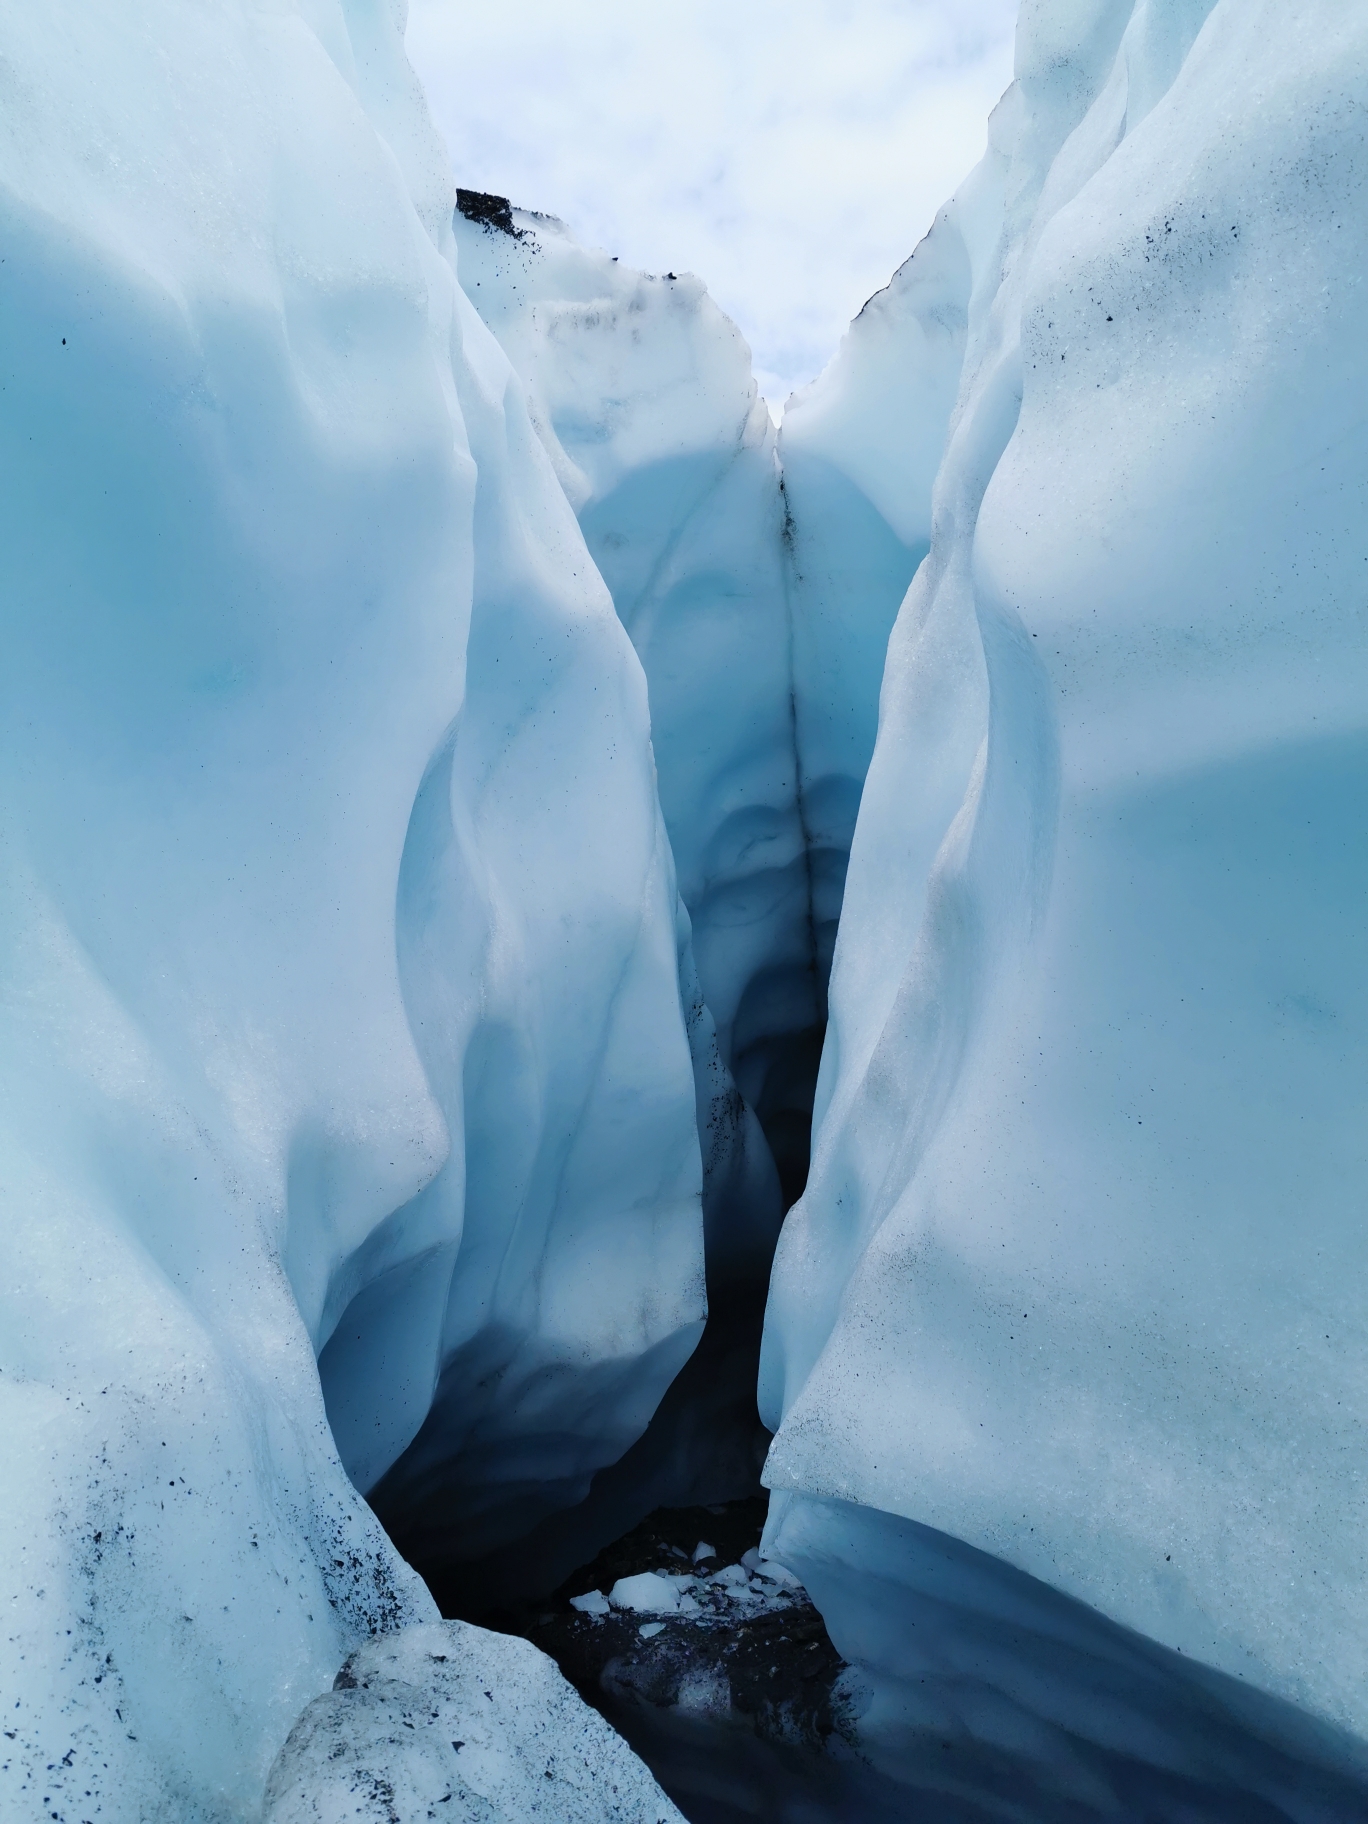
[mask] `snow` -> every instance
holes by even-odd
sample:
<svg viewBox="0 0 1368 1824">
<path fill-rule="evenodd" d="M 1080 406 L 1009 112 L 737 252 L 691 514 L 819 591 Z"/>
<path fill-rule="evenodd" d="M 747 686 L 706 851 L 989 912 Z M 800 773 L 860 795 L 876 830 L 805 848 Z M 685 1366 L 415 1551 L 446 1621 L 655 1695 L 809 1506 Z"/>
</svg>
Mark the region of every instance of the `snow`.
<svg viewBox="0 0 1368 1824">
<path fill-rule="evenodd" d="M 1368 1039 L 1361 938 L 1368 778 L 1368 646 L 1362 614 L 1368 449 L 1356 399 L 1364 344 L 1367 22 L 1361 8 L 1137 3 L 1025 8 L 1014 84 L 994 116 L 988 157 L 935 226 L 966 307 L 963 372 L 932 504 L 930 548 L 891 634 L 875 752 L 860 809 L 834 966 L 811 1181 L 778 1247 L 767 1324 L 761 1411 L 779 1428 L 765 1474 L 777 1494 L 765 1543 L 810 1583 L 840 1650 L 875 1667 L 873 1705 L 954 1702 L 946 1667 L 929 1672 L 907 1630 L 937 1597 L 920 1555 L 978 1551 L 944 1601 L 946 1653 L 1002 1652 L 981 1676 L 1026 1719 L 1052 1712 L 1100 1740 L 1085 1654 L 1051 1695 L 1008 1645 L 1025 1574 L 1045 1632 L 1121 1623 L 1163 1645 L 1169 1726 L 1180 1730 L 1189 1659 L 1362 1733 L 1368 1726 L 1368 1594 L 1358 1436 L 1368 1414 L 1362 1094 Z M 1112 1687 L 1135 1753 L 1147 1755 L 1145 1678 L 1132 1662 Z M 1315 1753 L 1355 1757 L 1327 1736 Z"/>
<path fill-rule="evenodd" d="M 639 1432 L 702 1328 L 701 1174 L 671 858 L 655 790 L 645 683 L 501 352 L 455 284 L 444 166 L 386 6 L 115 5 L 7 12 L 1 158 L 0 588 L 4 601 L 0 1158 L 6 1204 L 0 1394 L 15 1467 L 0 1495 L 0 1550 L 12 1576 L 0 1684 L 15 1695 L 0 1809 L 137 1820 L 251 1819 L 290 1725 L 361 1638 L 434 1618 L 433 1605 L 359 1498 L 423 1426 L 421 1472 L 450 1519 L 496 1529 L 571 1498 Z"/>
</svg>

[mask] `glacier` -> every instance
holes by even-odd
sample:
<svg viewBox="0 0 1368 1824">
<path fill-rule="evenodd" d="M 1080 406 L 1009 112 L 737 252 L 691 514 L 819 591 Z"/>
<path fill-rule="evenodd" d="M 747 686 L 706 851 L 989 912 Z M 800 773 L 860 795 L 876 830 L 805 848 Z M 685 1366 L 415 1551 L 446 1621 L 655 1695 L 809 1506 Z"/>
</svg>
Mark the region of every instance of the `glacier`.
<svg viewBox="0 0 1368 1824">
<path fill-rule="evenodd" d="M 1039 1816 L 1120 1803 L 1123 1759 L 1171 1775 L 1157 1814 L 1357 1816 L 1364 1805 L 1363 1364 L 1363 975 L 1366 445 L 1356 398 L 1362 347 L 1368 19 L 1338 5 L 1287 10 L 1223 2 L 1024 7 L 1015 81 L 993 118 L 988 155 L 934 228 L 970 271 L 964 368 L 933 500 L 931 545 L 893 630 L 833 968 L 810 1180 L 781 1237 L 767 1317 L 761 1407 L 774 1426 L 768 1547 L 805 1576 L 845 1656 L 867 1668 L 868 1737 L 896 1759 L 945 1733 L 1018 1765 Z M 1279 1769 L 1227 1741 L 1235 1721 L 1293 1757 Z M 1252 1701 L 1257 1688 L 1333 1726 L 1323 1733 Z M 1121 1671 L 1142 1634 L 1168 1654 Z"/>
<path fill-rule="evenodd" d="M 206 7 L 0 9 L 0 570 L 6 643 L 0 740 L 0 1180 L 5 1208 L 0 1387 L 10 1452 L 0 1502 L 9 1619 L 0 1648 L 0 1817 L 296 1824 L 348 1817 L 673 1821 L 679 1815 L 643 1766 L 529 1643 L 446 1620 L 419 1576 L 475 1566 L 485 1597 L 548 1587 L 651 1508 L 771 1488 L 764 1553 L 803 1580 L 840 1651 L 847 1735 L 878 1787 L 934 1818 L 1352 1819 L 1368 1811 L 1362 1468 L 1365 794 L 1363 298 L 1368 20 L 1334 0 L 1024 0 L 1014 82 L 991 120 L 987 155 L 776 429 L 739 334 L 692 274 L 640 274 L 544 215 L 454 189 L 403 48 L 403 9 L 377 0 L 218 0 Z"/>
<path fill-rule="evenodd" d="M 502 354 L 455 283 L 449 181 L 390 8 L 379 4 L 120 8 L 6 9 L 0 165 L 5 597 L 3 1082 L 5 1490 L 4 1815 L 188 1820 L 256 1817 L 269 1767 L 299 1714 L 371 1634 L 436 1622 L 436 1609 L 358 1495 L 415 1436 L 443 1369 L 466 1376 L 457 1454 L 472 1515 L 520 1514 L 545 1486 L 580 1485 L 630 1443 L 697 1340 L 704 1317 L 701 1180 L 674 872 L 654 785 L 644 680 Z"/>
</svg>

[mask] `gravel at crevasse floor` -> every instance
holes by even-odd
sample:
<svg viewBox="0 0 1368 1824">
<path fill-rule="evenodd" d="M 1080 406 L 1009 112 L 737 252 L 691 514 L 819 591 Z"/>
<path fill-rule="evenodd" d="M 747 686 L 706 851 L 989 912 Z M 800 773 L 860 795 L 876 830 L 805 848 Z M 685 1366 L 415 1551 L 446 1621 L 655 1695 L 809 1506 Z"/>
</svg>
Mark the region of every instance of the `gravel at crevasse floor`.
<svg viewBox="0 0 1368 1824">
<path fill-rule="evenodd" d="M 483 1624 L 523 1635 L 553 1658 L 571 1684 L 627 1738 L 686 1816 L 698 1824 L 727 1824 L 756 1818 L 770 1824 L 842 1824 L 853 1818 L 888 1824 L 907 1817 L 908 1795 L 865 1765 L 850 1740 L 840 1682 L 845 1665 L 829 1639 L 820 1614 L 790 1572 L 758 1556 L 767 1500 L 761 1496 L 718 1506 L 658 1510 L 527 1611 L 482 1615 Z"/>
</svg>

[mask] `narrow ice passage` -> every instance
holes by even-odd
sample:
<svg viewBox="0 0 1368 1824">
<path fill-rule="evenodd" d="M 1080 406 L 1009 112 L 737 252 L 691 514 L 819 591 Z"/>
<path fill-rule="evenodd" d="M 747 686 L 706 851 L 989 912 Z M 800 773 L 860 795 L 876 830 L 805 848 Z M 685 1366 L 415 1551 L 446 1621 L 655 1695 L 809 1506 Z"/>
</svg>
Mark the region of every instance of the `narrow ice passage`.
<svg viewBox="0 0 1368 1824">
<path fill-rule="evenodd" d="M 659 796 L 677 872 L 681 906 L 681 979 L 697 1082 L 708 1264 L 709 1331 L 648 1436 L 572 1518 L 565 1513 L 585 1488 L 543 1482 L 521 1513 L 497 1507 L 482 1526 L 462 1511 L 482 1472 L 461 1443 L 489 1364 L 473 1351 L 451 1357 L 425 1430 L 375 1492 L 378 1509 L 403 1549 L 458 1608 L 537 1578 L 548 1585 L 655 1506 L 732 1498 L 752 1492 L 766 1442 L 753 1402 L 761 1318 L 778 1224 L 806 1177 L 810 1115 L 825 1021 L 826 982 L 859 791 L 873 746 L 886 632 L 927 541 L 930 486 L 962 345 L 963 303 L 940 272 L 916 285 L 906 273 L 869 306 L 830 373 L 793 406 L 779 437 L 756 388 L 745 343 L 692 276 L 642 274 L 578 245 L 560 222 L 464 191 L 454 218 L 458 275 L 523 382 L 529 413 L 646 672 Z M 950 317 L 923 333 L 917 449 L 900 453 L 903 486 L 884 495 L 897 530 L 867 495 L 850 418 L 893 323 L 917 331 L 937 306 Z"/>
</svg>

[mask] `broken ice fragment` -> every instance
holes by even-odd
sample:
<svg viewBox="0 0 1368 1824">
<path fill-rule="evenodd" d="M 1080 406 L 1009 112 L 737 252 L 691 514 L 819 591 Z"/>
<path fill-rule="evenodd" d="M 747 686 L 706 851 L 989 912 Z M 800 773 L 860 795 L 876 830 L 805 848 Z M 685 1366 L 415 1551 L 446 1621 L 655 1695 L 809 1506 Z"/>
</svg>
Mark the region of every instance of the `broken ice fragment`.
<svg viewBox="0 0 1368 1824">
<path fill-rule="evenodd" d="M 714 1573 L 710 1581 L 714 1586 L 733 1591 L 747 1590 L 749 1586 L 749 1578 L 745 1569 L 739 1564 L 731 1564 Z"/>
<path fill-rule="evenodd" d="M 570 1598 L 570 1606 L 582 1613 L 598 1617 L 607 1615 L 610 1611 L 610 1605 L 608 1600 L 600 1590 L 592 1590 L 581 1595 Z"/>
<path fill-rule="evenodd" d="M 777 1561 L 765 1559 L 761 1563 L 757 1575 L 788 1590 L 801 1591 L 803 1587 L 799 1579 L 789 1570 Z"/>
<path fill-rule="evenodd" d="M 650 1614 L 676 1613 L 679 1605 L 679 1594 L 674 1584 L 666 1577 L 654 1572 L 645 1572 L 617 1580 L 609 1594 L 612 1607 Z"/>
</svg>

